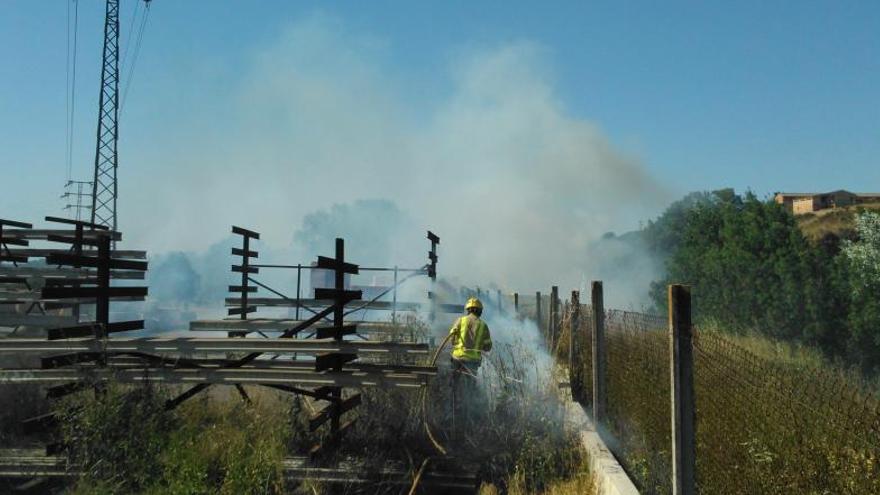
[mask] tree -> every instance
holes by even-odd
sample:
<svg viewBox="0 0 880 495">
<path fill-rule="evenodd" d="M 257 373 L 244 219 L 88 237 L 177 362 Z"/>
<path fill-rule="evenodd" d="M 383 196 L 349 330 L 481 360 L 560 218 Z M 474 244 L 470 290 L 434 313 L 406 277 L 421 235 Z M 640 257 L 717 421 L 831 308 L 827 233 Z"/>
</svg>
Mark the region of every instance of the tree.
<svg viewBox="0 0 880 495">
<path fill-rule="evenodd" d="M 880 364 L 880 214 L 872 212 L 861 212 L 855 219 L 856 240 L 845 240 L 842 244 L 841 254 L 847 275 L 849 295 L 848 325 L 850 334 L 847 346 L 849 353 L 858 358 L 866 369 L 875 368 Z"/>
<path fill-rule="evenodd" d="M 822 316 L 822 295 L 826 269 L 818 252 L 801 234 L 791 214 L 773 202 L 760 200 L 750 192 L 740 196 L 728 189 L 709 193 L 692 194 L 669 209 L 646 229 L 649 244 L 655 249 L 666 250 L 666 277 L 654 283 L 653 293 L 658 306 L 665 305 L 665 286 L 669 283 L 684 283 L 692 285 L 695 294 L 694 307 L 697 316 L 717 319 L 728 327 L 756 329 L 774 337 L 811 339 L 823 335 L 827 327 Z"/>
</svg>

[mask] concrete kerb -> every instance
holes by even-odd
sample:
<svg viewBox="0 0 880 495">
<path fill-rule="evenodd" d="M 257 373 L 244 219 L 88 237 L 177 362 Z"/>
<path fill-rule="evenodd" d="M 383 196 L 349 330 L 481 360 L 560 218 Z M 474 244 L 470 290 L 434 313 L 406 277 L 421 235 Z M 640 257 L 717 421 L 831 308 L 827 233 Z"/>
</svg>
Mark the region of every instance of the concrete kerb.
<svg viewBox="0 0 880 495">
<path fill-rule="evenodd" d="M 588 454 L 591 471 L 596 489 L 595 495 L 639 495 L 639 492 L 622 467 L 597 432 L 591 419 L 580 404 L 572 399 L 567 379 L 561 379 L 558 389 L 566 408 L 566 426 L 577 432 L 582 447 Z M 560 367 L 557 377 L 568 377 L 568 372 Z"/>
</svg>

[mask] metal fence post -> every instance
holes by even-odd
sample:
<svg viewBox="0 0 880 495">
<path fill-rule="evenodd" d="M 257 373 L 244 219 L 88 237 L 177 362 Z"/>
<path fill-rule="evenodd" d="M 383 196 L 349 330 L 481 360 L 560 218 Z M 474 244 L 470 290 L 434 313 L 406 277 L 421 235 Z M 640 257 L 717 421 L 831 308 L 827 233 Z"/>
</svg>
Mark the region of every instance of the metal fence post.
<svg viewBox="0 0 880 495">
<path fill-rule="evenodd" d="M 672 477 L 673 495 L 692 495 L 696 493 L 695 484 L 695 402 L 693 376 L 694 371 L 690 287 L 682 285 L 668 285 L 668 307 L 671 380 L 672 438 Z"/>
<path fill-rule="evenodd" d="M 603 286 L 602 281 L 593 281 L 591 287 L 592 319 L 592 382 L 593 414 L 593 420 L 597 426 L 604 420 L 606 408 L 606 357 L 605 334 L 605 320 Z"/>
</svg>

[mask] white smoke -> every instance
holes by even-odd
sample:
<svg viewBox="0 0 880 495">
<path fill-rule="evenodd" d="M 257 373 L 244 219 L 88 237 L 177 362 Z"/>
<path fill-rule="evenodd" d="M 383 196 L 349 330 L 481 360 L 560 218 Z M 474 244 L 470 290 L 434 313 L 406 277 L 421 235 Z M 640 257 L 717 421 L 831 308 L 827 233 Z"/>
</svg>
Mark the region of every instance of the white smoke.
<svg viewBox="0 0 880 495">
<path fill-rule="evenodd" d="M 305 214 L 362 199 L 389 199 L 411 219 L 413 231 L 392 240 L 395 252 L 414 252 L 422 259 L 428 247 L 423 232 L 429 228 L 441 236 L 441 274 L 466 284 L 487 286 L 491 283 L 528 293 L 554 283 L 566 290 L 596 276 L 603 260 L 591 256 L 589 245 L 607 231 L 635 228 L 637 219 L 649 217 L 668 197 L 635 159 L 616 149 L 595 125 L 571 114 L 556 92 L 544 48 L 532 42 L 522 41 L 467 51 L 451 60 L 442 95 L 424 94 L 404 82 L 413 78 L 388 62 L 390 54 L 386 41 L 352 31 L 339 19 L 318 15 L 292 25 L 286 32 L 253 55 L 235 92 L 214 104 L 225 106 L 223 122 L 205 122 L 203 131 L 193 125 L 200 113 L 167 125 L 179 126 L 190 147 L 154 152 L 149 172 L 121 185 L 121 210 L 127 245 L 153 251 L 200 250 L 227 236 L 232 223 L 263 232 L 263 242 L 277 249 L 288 247 Z M 606 281 L 606 293 L 613 295 L 614 287 Z M 378 227 L 387 219 L 372 218 Z M 218 112 L 205 109 L 206 117 Z"/>
</svg>

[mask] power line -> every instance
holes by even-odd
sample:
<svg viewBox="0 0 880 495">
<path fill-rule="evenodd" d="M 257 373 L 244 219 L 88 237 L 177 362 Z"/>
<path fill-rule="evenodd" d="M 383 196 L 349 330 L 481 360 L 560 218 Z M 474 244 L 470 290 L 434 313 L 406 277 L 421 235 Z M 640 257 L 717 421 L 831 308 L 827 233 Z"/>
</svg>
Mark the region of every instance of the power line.
<svg viewBox="0 0 880 495">
<path fill-rule="evenodd" d="M 66 178 L 68 182 L 71 177 L 71 171 L 69 165 L 69 158 L 67 155 L 69 144 L 70 102 L 70 27 L 71 21 L 70 16 L 70 2 L 66 2 L 67 9 L 66 22 L 67 33 L 66 42 L 66 66 L 65 103 L 65 145 L 64 150 L 65 156 Z"/>
<path fill-rule="evenodd" d="M 133 38 L 135 22 L 137 17 L 140 10 L 140 2 L 135 2 L 135 8 L 132 14 L 129 26 L 127 33 L 127 38 L 125 43 L 125 47 L 121 61 L 120 67 L 125 67 L 125 63 L 127 59 L 127 54 Z"/>
<path fill-rule="evenodd" d="M 66 138 L 67 168 L 67 181 L 71 181 L 74 143 L 75 109 L 76 66 L 78 38 L 78 0 L 72 0 L 74 7 L 73 34 L 73 50 L 70 49 L 70 5 L 68 4 L 68 58 L 67 70 L 68 78 L 67 97 L 67 113 L 66 120 L 67 134 Z"/>
<path fill-rule="evenodd" d="M 144 12 L 142 16 L 141 23 L 139 27 L 137 38 L 134 49 L 133 56 L 126 81 L 120 106 L 120 110 L 124 109 L 127 98 L 128 91 L 130 87 L 138 57 L 145 29 L 149 19 L 149 15 L 151 10 L 150 6 L 150 2 L 145 2 Z"/>
</svg>

